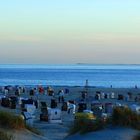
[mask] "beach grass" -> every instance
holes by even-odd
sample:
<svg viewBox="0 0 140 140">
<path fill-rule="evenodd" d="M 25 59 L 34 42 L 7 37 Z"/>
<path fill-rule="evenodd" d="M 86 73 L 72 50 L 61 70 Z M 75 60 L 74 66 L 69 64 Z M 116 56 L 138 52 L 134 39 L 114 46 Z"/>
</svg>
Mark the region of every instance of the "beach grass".
<svg viewBox="0 0 140 140">
<path fill-rule="evenodd" d="M 90 132 L 97 131 L 103 129 L 104 129 L 105 125 L 105 122 L 104 122 L 100 119 L 93 120 L 88 118 L 87 115 L 83 115 L 82 117 L 82 115 L 76 119 L 75 120 L 72 126 L 71 126 L 69 134 L 71 135 L 77 133 L 84 134 Z"/>
<path fill-rule="evenodd" d="M 130 109 L 126 107 L 120 108 L 121 107 L 118 107 L 114 108 L 112 116 L 106 119 L 108 120 L 104 121 L 102 119 L 96 118 L 95 120 L 89 119 L 87 115 L 81 115 L 77 118 L 75 120 L 73 124 L 70 129 L 70 135 L 73 134 L 77 133 L 84 134 L 90 132 L 92 132 L 104 129 L 105 128 L 108 126 L 113 125 L 113 126 L 128 127 L 135 129 L 140 130 L 140 115 L 135 112 L 131 111 Z"/>
<path fill-rule="evenodd" d="M 0 131 L 0 140 L 14 140 L 14 138 L 12 134 L 9 134 L 3 131 Z"/>
<path fill-rule="evenodd" d="M 41 132 L 37 129 L 29 125 L 25 124 L 24 120 L 19 116 L 17 116 L 12 113 L 4 111 L 0 111 L 0 127 L 3 128 L 13 129 L 17 130 L 26 129 L 38 135 L 41 135 Z"/>
<path fill-rule="evenodd" d="M 6 128 L 17 129 L 19 129 L 17 130 L 25 128 L 25 124 L 23 119 L 19 116 L 17 116 L 12 113 L 4 111 L 0 111 L 0 125 L 2 128 Z"/>
<path fill-rule="evenodd" d="M 120 126 L 131 127 L 135 129 L 140 130 L 140 115 L 135 112 L 134 112 L 128 108 L 126 107 L 122 108 L 118 107 L 116 107 L 113 112 L 112 117 L 112 124 L 115 125 Z"/>
</svg>

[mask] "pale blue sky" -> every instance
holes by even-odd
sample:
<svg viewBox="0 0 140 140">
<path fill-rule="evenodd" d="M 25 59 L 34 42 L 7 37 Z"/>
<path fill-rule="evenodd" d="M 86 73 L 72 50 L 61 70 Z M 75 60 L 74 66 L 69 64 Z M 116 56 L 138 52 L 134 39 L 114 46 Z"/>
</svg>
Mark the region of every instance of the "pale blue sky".
<svg viewBox="0 0 140 140">
<path fill-rule="evenodd" d="M 88 63 L 140 63 L 140 0 L 71 0 L 0 0 L 0 63 L 69 63 L 77 63 L 79 62 Z"/>
</svg>

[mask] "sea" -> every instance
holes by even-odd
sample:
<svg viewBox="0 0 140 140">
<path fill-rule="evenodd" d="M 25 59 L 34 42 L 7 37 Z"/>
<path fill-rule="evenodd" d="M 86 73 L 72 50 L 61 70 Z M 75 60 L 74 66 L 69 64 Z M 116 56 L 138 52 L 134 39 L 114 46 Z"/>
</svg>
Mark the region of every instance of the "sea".
<svg viewBox="0 0 140 140">
<path fill-rule="evenodd" d="M 37 85 L 44 85 L 49 86 L 47 85 L 58 86 L 84 86 L 86 82 L 86 80 L 88 80 L 88 84 L 89 86 L 102 87 L 110 87 L 112 84 L 112 87 L 129 88 L 135 87 L 136 84 L 138 88 L 139 86 L 140 88 L 140 65 L 98 65 L 88 64 L 58 65 L 33 65 L 30 64 L 26 65 L 0 65 L 0 86 L 11 85 L 24 85 L 28 86 Z"/>
</svg>

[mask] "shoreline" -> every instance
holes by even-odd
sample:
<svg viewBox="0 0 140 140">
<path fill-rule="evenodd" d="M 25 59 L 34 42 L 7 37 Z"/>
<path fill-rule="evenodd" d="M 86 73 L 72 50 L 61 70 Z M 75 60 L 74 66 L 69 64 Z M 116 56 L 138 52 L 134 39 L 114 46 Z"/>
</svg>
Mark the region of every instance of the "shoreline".
<svg viewBox="0 0 140 140">
<path fill-rule="evenodd" d="M 49 85 L 45 84 L 47 85 L 41 84 L 37 84 L 39 85 L 34 84 L 36 85 L 31 85 L 17 84 L 18 85 L 15 84 L 11 85 L 13 84 L 7 85 L 9 84 L 5 85 L 7 84 L 3 85 L 0 85 L 0 87 L 28 87 L 26 88 L 30 87 L 28 88 L 32 87 L 36 87 L 40 86 L 45 87 L 55 87 L 53 88 L 58 87 L 65 87 L 74 88 L 76 87 L 83 88 L 87 86 L 81 85 Z M 140 87 L 135 88 L 135 86 L 122 87 L 118 87 L 112 86 L 113 87 L 101 86 L 88 86 L 87 88 L 91 89 L 92 88 L 96 88 L 97 89 L 101 88 L 102 89 L 140 89 Z"/>
</svg>

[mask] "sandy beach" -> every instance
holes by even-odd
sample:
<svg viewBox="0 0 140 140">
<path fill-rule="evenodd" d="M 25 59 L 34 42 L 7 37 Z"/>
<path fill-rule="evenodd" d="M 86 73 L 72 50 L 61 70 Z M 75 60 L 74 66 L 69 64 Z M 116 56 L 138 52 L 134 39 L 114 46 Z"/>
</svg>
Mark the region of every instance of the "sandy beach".
<svg viewBox="0 0 140 140">
<path fill-rule="evenodd" d="M 71 125 L 74 120 L 74 116 L 73 113 L 69 114 L 65 111 L 62 111 L 62 123 L 60 124 L 53 124 L 46 122 L 40 121 L 39 117 L 41 112 L 40 107 L 35 111 L 35 117 L 33 122 L 33 126 L 41 132 L 41 136 L 38 136 L 28 131 L 20 131 L 15 133 L 15 138 L 16 140 L 23 139 L 23 138 L 29 140 L 33 139 L 38 140 L 62 140 L 64 139 L 69 140 L 76 139 L 80 139 L 82 140 L 95 138 L 95 140 L 101 140 L 99 139 L 108 140 L 114 140 L 114 139 L 111 138 L 114 138 L 115 136 L 115 140 L 119 140 L 127 139 L 131 139 L 131 136 L 135 135 L 137 132 L 136 130 L 124 128 L 109 129 L 91 133 L 84 136 L 77 135 L 71 136 L 69 138 L 69 129 Z M 140 94 L 140 89 L 138 88 L 104 88 L 88 87 L 87 91 L 88 93 L 86 100 L 88 109 L 90 109 L 90 106 L 91 102 L 95 100 L 95 96 L 97 92 L 98 91 L 106 93 L 115 93 L 115 95 L 114 99 L 109 99 L 111 98 L 105 99 L 100 99 L 99 101 L 103 103 L 109 102 L 110 103 L 114 104 L 118 102 L 118 103 L 126 105 L 130 105 L 135 104 L 139 105 L 140 97 L 139 92 Z M 56 87 L 51 87 L 54 91 L 54 97 L 50 96 L 48 96 L 45 91 L 44 94 L 40 94 L 32 96 L 29 95 L 29 92 L 32 87 L 26 87 L 26 92 L 20 94 L 20 97 L 27 98 L 32 98 L 36 99 L 36 98 L 40 101 L 38 102 L 45 101 L 47 104 L 49 108 L 50 106 L 50 102 L 52 98 L 55 98 L 58 102 L 58 91 L 61 90 L 69 89 L 69 93 L 64 95 L 65 102 L 66 101 L 70 100 L 74 100 L 76 101 L 76 105 L 78 105 L 78 101 L 79 103 L 81 99 L 81 91 L 85 90 L 85 87 L 72 87 L 64 86 L 66 87 L 60 86 L 54 86 Z M 20 114 L 22 112 L 17 104 L 17 109 L 13 109 L 5 108 L 1 106 L 0 108 L 1 110 L 5 110 L 13 112 L 16 114 Z M 126 97 L 128 93 L 132 93 L 132 97 L 131 100 L 127 101 L 125 99 L 125 95 Z M 124 100 L 118 100 L 118 95 L 121 94 L 124 96 Z M 15 90 L 11 90 L 9 93 L 10 95 L 14 95 Z M 61 109 L 62 103 L 58 103 L 57 108 Z M 137 97 L 137 101 L 135 101 L 135 97 Z M 2 96 L 5 93 L 1 93 Z M 127 133 L 130 132 L 129 134 Z"/>
</svg>

